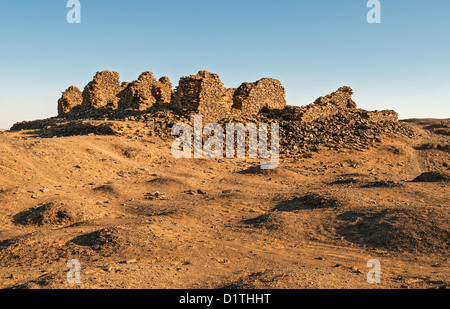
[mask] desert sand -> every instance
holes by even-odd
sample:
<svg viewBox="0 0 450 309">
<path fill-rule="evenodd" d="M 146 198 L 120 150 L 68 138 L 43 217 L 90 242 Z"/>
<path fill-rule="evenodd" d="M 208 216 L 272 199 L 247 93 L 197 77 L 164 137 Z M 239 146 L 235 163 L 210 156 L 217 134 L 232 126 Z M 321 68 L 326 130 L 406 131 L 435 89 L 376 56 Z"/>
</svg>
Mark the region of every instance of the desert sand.
<svg viewBox="0 0 450 309">
<path fill-rule="evenodd" d="M 450 120 L 409 120 L 408 124 L 419 133 L 415 139 L 389 139 L 371 150 L 339 152 L 326 150 L 315 153 L 309 158 L 282 161 L 276 170 L 259 171 L 259 161 L 248 159 L 173 159 L 170 154 L 170 144 L 156 138 L 133 139 L 113 136 L 76 136 L 41 139 L 28 132 L 3 132 L 0 136 L 0 204 L 0 287 L 5 288 L 435 288 L 449 287 L 450 279 L 448 253 L 449 219 L 448 182 L 439 178 L 411 181 L 424 172 L 432 170 L 444 175 L 448 171 L 449 154 L 433 145 L 447 143 Z M 82 284 L 69 284 L 66 279 L 68 259 L 79 259 L 82 269 Z M 382 265 L 381 284 L 368 284 L 366 262 L 377 258 Z M 420 148 L 429 143 L 430 149 Z"/>
</svg>

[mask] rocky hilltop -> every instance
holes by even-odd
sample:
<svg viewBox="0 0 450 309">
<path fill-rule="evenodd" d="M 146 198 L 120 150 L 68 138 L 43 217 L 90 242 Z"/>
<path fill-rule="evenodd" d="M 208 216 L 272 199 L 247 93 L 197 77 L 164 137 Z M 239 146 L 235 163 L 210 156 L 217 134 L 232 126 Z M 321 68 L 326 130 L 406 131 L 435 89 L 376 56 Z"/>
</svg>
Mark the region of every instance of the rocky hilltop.
<svg viewBox="0 0 450 309">
<path fill-rule="evenodd" d="M 352 98 L 353 90 L 347 85 L 327 95 L 322 96 L 309 105 L 299 107 L 287 105 L 285 89 L 280 81 L 272 78 L 263 78 L 255 82 L 244 82 L 237 88 L 226 88 L 217 74 L 203 70 L 194 75 L 182 77 L 174 90 L 168 77 L 155 78 L 150 71 L 144 72 L 134 82 L 121 82 L 117 72 L 109 71 L 97 72 L 92 81 L 87 84 L 82 91 L 75 86 L 70 86 L 62 95 L 58 102 L 58 116 L 49 119 L 18 123 L 13 126 L 12 130 L 34 130 L 43 136 L 61 136 L 93 134 L 148 136 L 170 137 L 170 127 L 179 122 L 191 123 L 192 115 L 201 114 L 205 122 L 280 123 L 280 147 L 282 155 L 296 156 L 325 147 L 338 150 L 347 149 L 363 150 L 376 145 L 386 134 L 411 136 L 413 132 L 406 125 L 398 123 L 398 114 L 394 111 L 368 111 L 358 108 Z"/>
</svg>

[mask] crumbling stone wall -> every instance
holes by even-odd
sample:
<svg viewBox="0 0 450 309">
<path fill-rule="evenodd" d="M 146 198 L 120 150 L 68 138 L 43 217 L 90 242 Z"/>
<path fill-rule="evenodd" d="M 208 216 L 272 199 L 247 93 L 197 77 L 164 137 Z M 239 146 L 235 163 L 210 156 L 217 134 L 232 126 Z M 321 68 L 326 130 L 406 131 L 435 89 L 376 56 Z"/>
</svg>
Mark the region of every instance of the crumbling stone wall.
<svg viewBox="0 0 450 309">
<path fill-rule="evenodd" d="M 155 104 L 166 104 L 177 111 L 182 115 L 188 116 L 195 113 L 203 115 L 205 121 L 212 122 L 228 119 L 255 120 L 264 108 L 276 112 L 282 119 L 307 123 L 325 120 L 331 117 L 350 113 L 358 109 L 352 98 L 353 90 L 347 85 L 330 94 L 320 97 L 312 104 L 300 107 L 286 106 L 285 90 L 280 81 L 270 78 L 264 78 L 252 83 L 245 82 L 238 88 L 225 88 L 218 75 L 207 71 L 200 71 L 195 75 L 186 76 L 181 78 L 176 91 L 172 90 L 172 85 L 168 77 L 161 77 L 158 81 L 150 71 L 142 73 L 136 81 L 119 83 L 119 73 L 111 71 L 97 72 L 91 83 L 87 85 L 82 93 L 76 86 L 69 87 L 58 101 L 58 115 L 64 115 L 71 111 L 80 109 L 82 113 L 91 115 L 97 109 L 105 108 L 127 110 L 147 110 Z M 393 111 L 376 111 L 372 112 L 364 111 L 359 114 L 370 122 L 393 122 L 398 120 L 398 114 Z"/>
<path fill-rule="evenodd" d="M 177 88 L 173 106 L 181 112 L 196 113 L 201 114 L 209 120 L 219 120 L 224 118 L 231 114 L 248 117 L 256 116 L 262 108 L 277 109 L 283 109 L 286 105 L 285 90 L 280 81 L 269 78 L 265 78 L 253 83 L 244 83 L 238 88 L 225 88 L 218 75 L 207 71 L 201 71 L 197 74 L 182 78 Z"/>
<path fill-rule="evenodd" d="M 394 122 L 398 121 L 398 114 L 394 111 L 389 110 L 381 111 L 368 111 L 357 109 L 356 103 L 352 99 L 353 90 L 349 86 L 345 86 L 338 89 L 337 91 L 325 96 L 319 98 L 312 104 L 300 107 L 294 106 L 286 106 L 279 114 L 282 119 L 293 121 L 299 121 L 305 123 L 310 123 L 316 121 L 322 121 L 334 116 L 341 114 L 345 114 L 349 115 L 354 112 L 358 112 L 359 117 L 362 117 L 372 122 Z"/>
<path fill-rule="evenodd" d="M 175 93 L 173 89 L 172 83 L 170 81 L 169 77 L 164 76 L 159 79 L 159 83 L 155 89 L 155 95 L 158 100 L 159 103 L 165 104 L 169 104 L 171 103 Z"/>
<path fill-rule="evenodd" d="M 80 107 L 82 103 L 83 100 L 82 93 L 76 86 L 70 86 L 66 91 L 62 93 L 62 97 L 58 100 L 58 115 L 62 115 Z"/>
<path fill-rule="evenodd" d="M 119 73 L 112 71 L 105 71 L 97 72 L 93 79 L 84 89 L 81 95 L 81 104 L 79 99 L 80 95 L 75 89 L 68 89 L 58 105 L 58 114 L 65 114 L 76 106 L 81 105 L 82 112 L 99 109 L 122 109 L 147 110 L 155 104 L 166 104 L 183 114 L 189 115 L 194 113 L 203 115 L 205 121 L 217 121 L 231 115 L 250 117 L 256 116 L 262 108 L 275 109 L 283 109 L 286 105 L 285 90 L 280 81 L 269 78 L 264 78 L 252 83 L 244 83 L 238 88 L 225 88 L 217 74 L 203 70 L 194 75 L 186 76 L 181 78 L 175 92 L 168 77 L 161 77 L 158 81 L 154 78 L 153 73 L 149 71 L 142 73 L 136 81 L 119 83 Z"/>
<path fill-rule="evenodd" d="M 398 120 L 398 113 L 392 110 L 384 110 L 382 111 L 361 111 L 361 112 L 369 121 L 374 122 L 380 123 L 385 122 L 397 122 Z"/>
<path fill-rule="evenodd" d="M 159 81 L 155 79 L 152 72 L 148 71 L 143 73 L 142 73 L 136 81 L 129 83 L 122 83 L 123 89 L 118 96 L 119 98 L 119 108 L 123 108 L 125 109 L 129 108 L 137 110 L 145 110 L 157 103 L 170 103 L 172 98 L 172 92 L 173 94 L 172 85 L 168 77 L 161 77 Z"/>
<path fill-rule="evenodd" d="M 100 71 L 102 72 L 97 72 L 94 78 L 85 88 L 82 95 L 83 99 L 82 107 L 85 109 L 95 109 L 104 108 L 117 109 L 119 100 L 118 94 L 122 89 L 119 79 L 119 73 L 112 71 Z"/>
<path fill-rule="evenodd" d="M 336 92 L 320 97 L 312 104 L 300 107 L 288 106 L 281 112 L 282 118 L 290 120 L 301 121 L 306 123 L 325 119 L 338 114 L 348 112 L 349 109 L 354 109 L 357 107 L 355 103 L 352 99 L 353 90 L 349 86 L 345 86 L 338 89 Z"/>
<path fill-rule="evenodd" d="M 353 93 L 353 91 L 350 87 L 346 86 L 339 88 L 337 91 L 322 97 L 318 98 L 314 103 L 315 104 L 324 106 L 327 105 L 332 104 L 342 108 L 355 108 L 357 107 L 355 102 L 353 101 L 351 97 Z"/>
<path fill-rule="evenodd" d="M 179 82 L 173 102 L 173 107 L 183 113 L 197 113 L 202 115 L 206 121 L 210 121 L 219 120 L 226 116 L 229 112 L 232 105 L 231 92 L 225 88 L 218 75 L 207 71 L 199 71 L 198 74 L 182 77 Z"/>
<path fill-rule="evenodd" d="M 235 92 L 233 98 L 233 108 L 241 111 L 243 116 L 254 116 L 258 114 L 262 108 L 275 109 L 282 109 L 286 107 L 285 90 L 280 81 L 270 78 L 264 78 L 252 83 L 243 83 Z"/>
</svg>

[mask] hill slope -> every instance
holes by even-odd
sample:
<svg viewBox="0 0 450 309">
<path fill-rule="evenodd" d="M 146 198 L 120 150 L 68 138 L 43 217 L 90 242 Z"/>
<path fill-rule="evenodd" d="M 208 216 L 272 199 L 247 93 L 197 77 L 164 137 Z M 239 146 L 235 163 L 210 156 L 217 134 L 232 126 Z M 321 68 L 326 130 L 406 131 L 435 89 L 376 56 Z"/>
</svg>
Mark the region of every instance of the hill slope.
<svg viewBox="0 0 450 309">
<path fill-rule="evenodd" d="M 2 132 L 0 136 L 0 288 L 53 288 L 57 287 L 108 288 L 425 288 L 445 287 L 450 285 L 448 255 L 450 230 L 447 175 L 449 168 L 449 120 L 405 120 L 418 134 L 413 138 L 386 138 L 377 147 L 359 151 L 322 149 L 302 158 L 285 158 L 276 170 L 259 170 L 259 160 L 241 159 L 225 160 L 192 159 L 176 160 L 170 154 L 170 142 L 151 137 L 86 135 L 49 138 L 36 137 L 33 132 Z M 382 285 L 372 285 L 366 282 L 366 262 L 377 258 L 382 264 Z M 80 260 L 82 268 L 82 284 L 73 286 L 66 282 L 67 263 L 71 258 Z M 433 172 L 435 177 L 416 178 L 426 172 Z"/>
</svg>

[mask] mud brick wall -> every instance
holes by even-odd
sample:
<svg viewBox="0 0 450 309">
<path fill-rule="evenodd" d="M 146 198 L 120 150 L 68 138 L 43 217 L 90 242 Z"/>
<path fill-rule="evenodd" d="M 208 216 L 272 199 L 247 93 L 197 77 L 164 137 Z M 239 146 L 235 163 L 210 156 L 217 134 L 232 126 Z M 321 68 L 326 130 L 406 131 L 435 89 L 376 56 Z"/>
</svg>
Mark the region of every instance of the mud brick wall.
<svg viewBox="0 0 450 309">
<path fill-rule="evenodd" d="M 62 115 L 68 113 L 73 110 L 79 108 L 81 105 L 83 100 L 82 93 L 76 86 L 71 86 L 64 92 L 63 92 L 62 96 L 58 101 L 58 115 Z"/>
<path fill-rule="evenodd" d="M 94 78 L 85 88 L 82 95 L 83 99 L 82 107 L 85 109 L 95 109 L 104 108 L 117 109 L 119 100 L 118 94 L 122 89 L 119 79 L 119 73 L 112 71 L 103 71 L 101 72 L 97 72 Z"/>
</svg>

